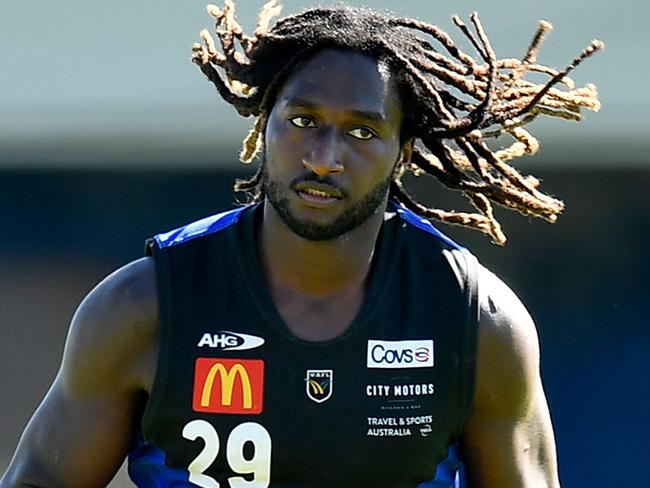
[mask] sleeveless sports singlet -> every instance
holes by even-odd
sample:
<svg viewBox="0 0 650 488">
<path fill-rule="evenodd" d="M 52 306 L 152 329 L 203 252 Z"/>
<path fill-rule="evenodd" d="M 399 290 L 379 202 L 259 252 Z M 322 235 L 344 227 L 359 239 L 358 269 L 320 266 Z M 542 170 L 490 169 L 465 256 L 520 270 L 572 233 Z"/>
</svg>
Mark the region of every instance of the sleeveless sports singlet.
<svg viewBox="0 0 650 488">
<path fill-rule="evenodd" d="M 148 247 L 155 261 L 161 317 L 160 350 L 155 380 L 142 420 L 141 431 L 129 456 L 129 473 L 139 487 L 195 486 L 244 488 L 351 487 L 453 487 L 453 471 L 458 461 L 448 453 L 467 422 L 472 401 L 476 347 L 477 300 L 475 259 L 423 219 L 392 202 L 379 235 L 365 303 L 350 327 L 340 336 L 324 342 L 302 341 L 291 334 L 275 309 L 260 271 L 254 237 L 256 206 L 245 207 L 202 220 L 150 240 Z"/>
</svg>

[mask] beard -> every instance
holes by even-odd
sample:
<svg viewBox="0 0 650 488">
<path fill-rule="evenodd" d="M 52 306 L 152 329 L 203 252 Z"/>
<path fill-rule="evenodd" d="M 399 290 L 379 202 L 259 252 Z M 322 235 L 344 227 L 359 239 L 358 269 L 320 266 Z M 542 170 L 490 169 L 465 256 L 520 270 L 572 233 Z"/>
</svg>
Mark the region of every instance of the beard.
<svg viewBox="0 0 650 488">
<path fill-rule="evenodd" d="M 269 177 L 265 164 L 263 164 L 262 173 L 262 191 L 282 220 L 292 232 L 304 239 L 312 241 L 328 241 L 333 240 L 357 228 L 367 221 L 377 210 L 384 201 L 389 189 L 392 178 L 392 174 L 372 188 L 363 198 L 345 210 L 330 223 L 324 224 L 311 221 L 302 220 L 295 216 L 290 207 L 289 201 L 286 195 L 287 191 L 292 191 L 298 183 L 308 181 L 315 181 L 338 188 L 337 184 L 329 177 L 321 178 L 314 174 L 296 178 L 289 184 L 287 189 Z M 343 198 L 347 198 L 347 193 L 343 192 Z"/>
</svg>

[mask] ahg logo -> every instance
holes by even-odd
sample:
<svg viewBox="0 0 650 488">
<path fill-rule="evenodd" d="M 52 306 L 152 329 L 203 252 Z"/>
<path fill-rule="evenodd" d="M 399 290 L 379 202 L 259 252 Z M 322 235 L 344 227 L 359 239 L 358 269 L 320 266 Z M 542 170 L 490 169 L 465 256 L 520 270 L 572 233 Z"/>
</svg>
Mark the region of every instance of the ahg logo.
<svg viewBox="0 0 650 488">
<path fill-rule="evenodd" d="M 415 340 L 391 341 L 369 340 L 367 352 L 367 368 L 374 368 L 390 369 L 405 368 L 421 368 L 434 366 L 434 340 Z"/>
<path fill-rule="evenodd" d="M 256 336 L 246 334 L 227 331 L 220 331 L 215 333 L 204 333 L 198 343 L 196 347 L 208 347 L 220 350 L 245 350 L 259 347 L 265 343 L 264 339 Z"/>
</svg>

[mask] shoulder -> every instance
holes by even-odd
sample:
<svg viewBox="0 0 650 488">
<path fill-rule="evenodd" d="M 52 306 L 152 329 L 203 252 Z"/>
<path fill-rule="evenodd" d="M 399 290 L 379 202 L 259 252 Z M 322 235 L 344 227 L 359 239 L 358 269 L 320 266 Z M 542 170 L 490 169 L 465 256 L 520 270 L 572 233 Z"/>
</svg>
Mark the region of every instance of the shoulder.
<svg viewBox="0 0 650 488">
<path fill-rule="evenodd" d="M 153 258 L 141 258 L 126 265 L 106 277 L 84 298 L 74 315 L 66 343 L 60 378 L 69 391 L 82 395 L 94 393 L 96 389 L 114 388 L 122 390 L 139 389 L 145 386 L 152 367 L 153 352 L 157 346 L 158 311 L 155 272 Z"/>
<path fill-rule="evenodd" d="M 511 414 L 523 413 L 528 406 L 528 402 L 539 378 L 539 347 L 537 331 L 533 319 L 517 295 L 499 278 L 483 266 L 479 266 L 478 273 L 480 318 L 478 324 L 478 342 L 476 391 L 474 405 L 474 409 L 497 410 L 505 414 L 504 410 L 512 409 Z"/>
<path fill-rule="evenodd" d="M 442 246 L 455 250 L 466 251 L 464 247 L 460 245 L 433 225 L 430 220 L 417 214 L 410 210 L 400 203 L 390 199 L 387 209 L 386 218 L 389 219 L 398 216 L 400 221 L 404 223 L 406 228 L 410 230 L 409 234 L 415 236 L 428 238 L 429 243 L 435 242 Z"/>
<path fill-rule="evenodd" d="M 471 416 L 462 434 L 461 443 L 462 456 L 466 461 L 467 485 L 514 487 L 525 486 L 545 487 L 559 486 L 555 445 L 552 426 L 539 370 L 539 347 L 536 328 L 531 316 L 514 292 L 498 278 L 484 268 L 479 267 L 480 317 L 478 325 L 478 342 L 476 384 Z"/>
<path fill-rule="evenodd" d="M 150 250 L 156 247 L 161 249 L 176 246 L 190 241 L 197 238 L 214 234 L 227 228 L 237 223 L 246 211 L 255 207 L 257 205 L 250 205 L 232 209 L 197 220 L 172 230 L 156 235 L 148 241 L 147 246 Z"/>
<path fill-rule="evenodd" d="M 114 272 L 94 288 L 82 302 L 74 316 L 67 340 L 61 367 L 50 389 L 25 429 L 5 477 L 0 482 L 4 486 L 105 486 L 123 461 L 132 440 L 143 397 L 140 393 L 145 387 L 148 368 L 155 366 L 156 335 L 156 300 L 154 270 L 150 259 L 145 258 L 131 263 Z"/>
</svg>

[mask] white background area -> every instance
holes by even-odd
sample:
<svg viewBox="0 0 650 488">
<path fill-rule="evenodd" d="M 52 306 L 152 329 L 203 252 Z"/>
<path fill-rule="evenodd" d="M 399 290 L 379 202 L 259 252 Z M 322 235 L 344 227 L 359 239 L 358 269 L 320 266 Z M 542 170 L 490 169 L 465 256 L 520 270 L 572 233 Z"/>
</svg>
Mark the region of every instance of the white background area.
<svg viewBox="0 0 650 488">
<path fill-rule="evenodd" d="M 233 109 L 220 100 L 214 88 L 189 60 L 191 46 L 202 28 L 213 28 L 203 0 L 163 1 L 144 0 L 107 2 L 68 0 L 61 2 L 2 2 L 0 6 L 0 166 L 69 165 L 73 166 L 142 164 L 157 165 L 195 165 L 216 164 L 216 160 L 237 162 L 237 146 L 251 122 L 236 115 Z M 585 112 L 585 120 L 579 124 L 557 120 L 536 122 L 533 131 L 542 141 L 542 159 L 560 162 L 567 149 L 575 147 L 580 157 L 569 156 L 569 164 L 606 164 L 650 165 L 647 157 L 650 107 L 647 56 L 650 41 L 647 34 L 650 6 L 639 0 L 617 1 L 564 0 L 432 1 L 367 1 L 371 7 L 394 10 L 398 15 L 415 16 L 442 27 L 473 53 L 450 18 L 456 12 L 469 24 L 469 13 L 478 11 L 498 57 L 522 57 L 541 18 L 555 25 L 537 61 L 560 69 L 595 37 L 604 40 L 608 48 L 580 66 L 572 75 L 578 84 L 596 83 L 604 106 L 600 113 Z M 254 29 L 256 15 L 263 2 L 247 0 L 237 2 L 238 17 L 248 32 Z M 309 4 L 303 1 L 286 0 L 282 15 L 294 13 Z"/>
</svg>

